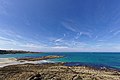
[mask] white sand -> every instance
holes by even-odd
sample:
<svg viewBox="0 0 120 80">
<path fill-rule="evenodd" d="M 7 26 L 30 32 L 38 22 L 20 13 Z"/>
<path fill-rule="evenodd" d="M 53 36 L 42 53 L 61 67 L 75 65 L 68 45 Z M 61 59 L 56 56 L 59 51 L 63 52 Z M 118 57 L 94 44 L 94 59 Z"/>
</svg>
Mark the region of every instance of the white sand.
<svg viewBox="0 0 120 80">
<path fill-rule="evenodd" d="M 34 61 L 17 61 L 17 59 L 15 58 L 0 58 L 0 67 L 4 67 L 10 65 L 22 64 L 29 63 L 37 64 L 46 63 L 54 63 L 52 61 L 46 60 Z"/>
</svg>

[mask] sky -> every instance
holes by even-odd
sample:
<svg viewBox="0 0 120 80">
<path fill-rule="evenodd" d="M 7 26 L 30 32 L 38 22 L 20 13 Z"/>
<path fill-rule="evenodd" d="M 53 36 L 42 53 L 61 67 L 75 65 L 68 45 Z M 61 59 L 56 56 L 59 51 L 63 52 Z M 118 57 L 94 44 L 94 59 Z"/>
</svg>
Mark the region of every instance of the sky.
<svg viewBox="0 0 120 80">
<path fill-rule="evenodd" d="M 0 49 L 17 50 L 42 51 L 40 52 L 107 52 L 120 52 L 120 0 L 0 0 Z"/>
</svg>

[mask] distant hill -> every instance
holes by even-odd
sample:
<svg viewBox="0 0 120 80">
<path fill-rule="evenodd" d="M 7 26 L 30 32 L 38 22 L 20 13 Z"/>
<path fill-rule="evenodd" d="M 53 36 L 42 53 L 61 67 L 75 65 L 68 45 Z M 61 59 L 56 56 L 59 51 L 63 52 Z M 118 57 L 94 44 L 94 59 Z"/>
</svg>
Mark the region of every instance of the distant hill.
<svg viewBox="0 0 120 80">
<path fill-rule="evenodd" d="M 41 52 L 36 52 L 28 51 L 16 50 L 0 50 L 0 54 L 10 54 L 23 53 L 39 53 Z"/>
</svg>

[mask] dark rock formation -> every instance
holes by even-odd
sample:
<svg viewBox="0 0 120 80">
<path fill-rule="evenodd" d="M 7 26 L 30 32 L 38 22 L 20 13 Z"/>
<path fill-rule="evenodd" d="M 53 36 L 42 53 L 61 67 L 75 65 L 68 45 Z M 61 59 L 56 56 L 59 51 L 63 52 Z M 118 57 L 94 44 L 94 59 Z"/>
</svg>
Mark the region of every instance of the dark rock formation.
<svg viewBox="0 0 120 80">
<path fill-rule="evenodd" d="M 120 80 L 120 76 L 119 75 L 115 75 L 115 73 L 120 74 L 120 72 L 118 71 L 102 70 L 98 70 L 93 68 L 82 66 L 75 66 L 71 67 L 67 66 L 64 66 L 64 63 L 50 63 L 48 64 L 23 64 L 7 66 L 2 68 L 0 68 L 0 80 Z"/>
<path fill-rule="evenodd" d="M 75 77 L 74 75 L 72 80 L 83 80 L 79 75 L 75 75 Z"/>
<path fill-rule="evenodd" d="M 42 76 L 39 74 L 37 74 L 33 76 L 29 79 L 26 80 L 42 80 Z"/>
<path fill-rule="evenodd" d="M 46 56 L 35 58 L 20 58 L 16 60 L 20 61 L 24 61 L 22 60 L 29 61 L 36 61 L 49 59 L 60 58 L 64 57 L 63 56 L 59 56 L 53 55 L 51 56 Z"/>
<path fill-rule="evenodd" d="M 23 53 L 42 53 L 40 52 L 36 52 L 28 51 L 16 50 L 0 50 L 0 54 L 10 54 Z"/>
</svg>

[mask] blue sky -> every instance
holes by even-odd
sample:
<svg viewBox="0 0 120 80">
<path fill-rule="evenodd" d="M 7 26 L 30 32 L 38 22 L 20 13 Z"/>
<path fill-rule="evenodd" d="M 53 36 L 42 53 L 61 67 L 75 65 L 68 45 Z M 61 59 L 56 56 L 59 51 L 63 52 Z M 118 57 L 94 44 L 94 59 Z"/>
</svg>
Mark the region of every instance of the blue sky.
<svg viewBox="0 0 120 80">
<path fill-rule="evenodd" d="M 81 52 L 85 51 L 102 51 L 100 52 L 107 51 L 120 51 L 120 0 L 11 0 L 0 0 L 0 49 L 13 49 L 37 51 L 63 51 L 61 52 L 68 51 L 73 51 L 71 52 L 77 51 Z"/>
</svg>

